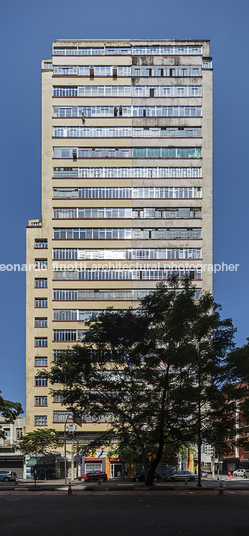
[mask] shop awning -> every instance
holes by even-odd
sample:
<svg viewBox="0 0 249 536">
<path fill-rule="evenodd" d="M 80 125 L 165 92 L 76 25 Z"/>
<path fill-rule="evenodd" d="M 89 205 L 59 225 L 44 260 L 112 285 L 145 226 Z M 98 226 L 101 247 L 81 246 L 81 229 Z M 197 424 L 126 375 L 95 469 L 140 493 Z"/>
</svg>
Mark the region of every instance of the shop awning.
<svg viewBox="0 0 249 536">
<path fill-rule="evenodd" d="M 31 459 L 27 462 L 26 466 L 29 467 L 35 466 L 37 463 L 37 459 L 35 458 L 29 458 Z"/>
</svg>

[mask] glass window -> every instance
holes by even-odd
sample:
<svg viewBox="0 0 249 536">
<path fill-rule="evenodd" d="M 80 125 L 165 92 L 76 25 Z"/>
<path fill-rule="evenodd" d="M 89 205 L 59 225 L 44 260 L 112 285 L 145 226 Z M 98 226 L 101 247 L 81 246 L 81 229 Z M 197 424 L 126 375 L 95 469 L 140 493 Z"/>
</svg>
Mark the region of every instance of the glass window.
<svg viewBox="0 0 249 536">
<path fill-rule="evenodd" d="M 53 330 L 53 341 L 76 341 L 77 339 L 76 334 L 76 330 L 65 330 L 61 329 L 63 330 Z"/>
<path fill-rule="evenodd" d="M 47 378 L 43 377 L 35 377 L 35 386 L 47 386 Z"/>
<path fill-rule="evenodd" d="M 47 240 L 42 240 L 36 239 L 35 242 L 35 248 L 37 248 L 46 249 L 47 247 Z"/>
<path fill-rule="evenodd" d="M 35 301 L 35 307 L 47 307 L 47 299 L 42 299 L 36 298 Z"/>
<path fill-rule="evenodd" d="M 61 422 L 65 423 L 66 422 L 72 423 L 73 422 L 72 413 L 67 411 L 53 411 L 53 422 Z"/>
<path fill-rule="evenodd" d="M 77 174 L 73 173 L 72 177 L 93 178 L 187 178 L 202 177 L 202 167 L 144 167 L 103 167 L 77 168 Z M 54 177 L 58 178 L 61 177 L 65 177 L 70 178 L 71 168 L 54 168 Z"/>
<path fill-rule="evenodd" d="M 35 259 L 35 266 L 34 266 L 36 270 L 43 270 L 47 269 L 48 264 L 47 263 L 47 259 Z"/>
<path fill-rule="evenodd" d="M 35 318 L 35 327 L 47 327 L 47 318 Z"/>
<path fill-rule="evenodd" d="M 59 403 L 63 402 L 64 399 L 62 395 L 56 394 L 54 394 L 53 397 L 53 402 L 58 403 L 56 402 L 61 402 Z"/>
<path fill-rule="evenodd" d="M 34 424 L 37 425 L 41 426 L 43 425 L 47 425 L 47 416 L 35 416 L 34 419 Z"/>
<path fill-rule="evenodd" d="M 35 338 L 35 347 L 47 347 L 47 338 Z"/>
<path fill-rule="evenodd" d="M 45 279 L 36 278 L 35 281 L 35 288 L 47 288 L 47 279 L 43 278 Z"/>
<path fill-rule="evenodd" d="M 47 366 L 47 357 L 35 357 L 35 366 L 38 367 L 43 366 Z"/>
<path fill-rule="evenodd" d="M 36 395 L 34 405 L 37 406 L 47 406 L 47 396 L 39 396 L 37 397 Z"/>
</svg>

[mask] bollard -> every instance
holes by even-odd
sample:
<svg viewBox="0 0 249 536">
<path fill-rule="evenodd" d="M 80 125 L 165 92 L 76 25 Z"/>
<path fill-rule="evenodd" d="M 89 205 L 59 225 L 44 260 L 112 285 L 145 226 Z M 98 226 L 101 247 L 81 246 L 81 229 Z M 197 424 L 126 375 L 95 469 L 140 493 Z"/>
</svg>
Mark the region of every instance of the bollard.
<svg viewBox="0 0 249 536">
<path fill-rule="evenodd" d="M 188 484 L 187 477 L 185 479 L 185 485 Z"/>
<path fill-rule="evenodd" d="M 101 479 L 99 477 L 98 481 L 98 485 L 101 485 Z"/>
<path fill-rule="evenodd" d="M 18 485 L 18 480 L 16 475 L 15 480 L 15 485 Z"/>
<path fill-rule="evenodd" d="M 67 495 L 72 495 L 71 483 L 69 481 L 68 488 Z"/>
<path fill-rule="evenodd" d="M 222 496 L 223 494 L 223 486 L 221 481 L 219 489 L 219 495 Z"/>
</svg>

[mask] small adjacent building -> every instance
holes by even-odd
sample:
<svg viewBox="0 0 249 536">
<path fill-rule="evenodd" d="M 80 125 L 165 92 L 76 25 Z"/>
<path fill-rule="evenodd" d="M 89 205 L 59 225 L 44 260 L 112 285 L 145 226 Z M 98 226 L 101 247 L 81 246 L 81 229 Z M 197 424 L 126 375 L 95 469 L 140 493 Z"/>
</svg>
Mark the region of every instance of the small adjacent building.
<svg viewBox="0 0 249 536">
<path fill-rule="evenodd" d="M 26 421 L 25 417 L 17 417 L 13 423 L 8 423 L 4 417 L 0 416 L 0 425 L 1 429 L 5 432 L 5 439 L 0 438 L 0 469 L 4 469 L 9 470 L 16 472 L 18 478 L 25 478 L 26 471 L 25 468 L 25 458 L 16 448 L 16 444 L 21 437 L 25 434 L 26 426 Z"/>
</svg>

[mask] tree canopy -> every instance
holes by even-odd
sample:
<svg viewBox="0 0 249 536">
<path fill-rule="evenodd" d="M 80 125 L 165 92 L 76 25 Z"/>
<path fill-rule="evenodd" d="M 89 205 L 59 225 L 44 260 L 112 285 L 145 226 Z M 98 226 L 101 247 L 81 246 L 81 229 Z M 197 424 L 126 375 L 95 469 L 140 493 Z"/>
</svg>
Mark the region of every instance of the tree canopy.
<svg viewBox="0 0 249 536">
<path fill-rule="evenodd" d="M 61 444 L 59 440 L 59 434 L 56 430 L 52 429 L 39 429 L 28 433 L 19 440 L 16 448 L 26 455 L 44 455 L 49 453 L 55 450 Z"/>
<path fill-rule="evenodd" d="M 0 391 L 0 415 L 4 418 L 6 423 L 10 423 L 14 421 L 17 417 L 23 413 L 22 405 L 18 402 L 14 402 L 4 399 L 1 395 L 2 391 Z M 5 432 L 1 429 L 1 425 L 0 428 L 0 438 L 4 438 L 5 436 Z"/>
<path fill-rule="evenodd" d="M 231 319 L 221 320 L 220 310 L 209 293 L 204 293 L 199 300 L 195 301 L 195 288 L 188 279 L 183 281 L 181 291 L 177 279 L 172 277 L 171 289 L 160 283 L 155 291 L 142 299 L 139 308 L 120 311 L 108 309 L 89 322 L 82 344 L 75 346 L 62 354 L 47 375 L 52 385 L 61 382 L 59 392 L 63 397 L 63 403 L 69 410 L 79 413 L 83 420 L 104 421 L 108 422 L 108 429 L 100 438 L 99 445 L 105 446 L 109 440 L 113 442 L 115 436 L 132 443 L 134 450 L 139 452 L 144 465 L 147 484 L 152 484 L 154 471 L 163 456 L 167 456 L 167 452 L 177 452 L 180 446 L 199 443 L 199 452 L 201 443 L 205 438 L 221 452 L 227 449 L 227 441 L 235 427 L 235 403 L 232 396 L 227 355 L 234 347 L 234 328 Z"/>
</svg>

